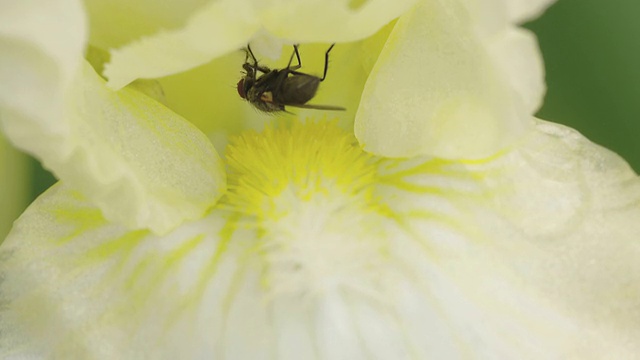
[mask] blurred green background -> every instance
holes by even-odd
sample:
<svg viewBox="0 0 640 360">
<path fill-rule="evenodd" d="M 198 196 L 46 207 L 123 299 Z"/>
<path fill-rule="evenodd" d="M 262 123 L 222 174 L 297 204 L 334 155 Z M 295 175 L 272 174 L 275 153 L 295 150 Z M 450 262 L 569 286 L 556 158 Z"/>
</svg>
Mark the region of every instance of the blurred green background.
<svg viewBox="0 0 640 360">
<path fill-rule="evenodd" d="M 548 91 L 544 106 L 538 114 L 541 118 L 566 124 L 580 131 L 591 140 L 617 152 L 630 162 L 636 171 L 640 173 L 640 144 L 637 138 L 640 134 L 640 0 L 560 0 L 541 18 L 526 26 L 538 35 L 541 48 L 546 62 Z M 15 218 L 28 203 L 53 183 L 55 179 L 35 161 L 30 159 L 26 166 L 16 166 L 14 171 L 23 173 L 22 178 L 27 182 L 25 199 L 14 206 L 4 205 L 0 220 L 0 239 L 4 238 L 10 224 L 7 220 Z"/>
<path fill-rule="evenodd" d="M 541 118 L 565 124 L 578 130 L 591 140 L 616 152 L 626 159 L 638 173 L 640 169 L 640 0 L 560 0 L 541 17 L 527 26 L 537 34 L 546 65 L 548 90 L 544 106 L 538 114 Z"/>
</svg>

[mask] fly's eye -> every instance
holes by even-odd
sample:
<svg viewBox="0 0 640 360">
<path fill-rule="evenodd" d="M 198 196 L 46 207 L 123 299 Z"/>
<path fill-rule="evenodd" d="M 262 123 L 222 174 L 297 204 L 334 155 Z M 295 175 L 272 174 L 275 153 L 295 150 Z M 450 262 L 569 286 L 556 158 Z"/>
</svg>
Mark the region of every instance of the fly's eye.
<svg viewBox="0 0 640 360">
<path fill-rule="evenodd" d="M 237 84 L 237 91 L 239 95 L 242 99 L 246 99 L 246 95 L 244 87 L 244 79 L 240 79 L 238 83 Z"/>
</svg>

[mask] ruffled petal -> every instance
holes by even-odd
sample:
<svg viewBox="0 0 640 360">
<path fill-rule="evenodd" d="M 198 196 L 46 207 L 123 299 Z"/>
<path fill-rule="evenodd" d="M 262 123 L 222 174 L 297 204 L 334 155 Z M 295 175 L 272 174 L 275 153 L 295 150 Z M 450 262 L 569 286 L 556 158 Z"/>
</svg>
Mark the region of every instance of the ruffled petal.
<svg viewBox="0 0 640 360">
<path fill-rule="evenodd" d="M 640 181 L 619 158 L 558 126 L 543 123 L 513 151 L 492 159 L 464 163 L 431 159 L 393 160 L 372 158 L 352 144 L 352 136 L 333 125 L 317 124 L 246 134 L 233 144 L 229 164 L 235 177 L 227 198 L 201 220 L 186 223 L 171 233 L 158 237 L 146 231 L 132 231 L 106 221 L 98 209 L 76 192 L 58 184 L 35 202 L 22 217 L 0 252 L 4 260 L 0 265 L 0 355 L 60 358 L 136 358 L 140 354 L 153 358 L 302 359 L 400 359 L 404 358 L 535 359 L 569 358 L 584 359 L 631 359 L 638 350 L 638 246 Z M 289 155 L 287 167 L 260 167 Z M 258 182 L 266 174 L 274 174 L 270 181 Z M 306 141 L 312 133 L 319 143 Z M 263 152 L 249 151 L 262 146 Z"/>
<path fill-rule="evenodd" d="M 522 134 L 530 126 L 529 113 L 522 99 L 511 87 L 505 72 L 497 66 L 483 38 L 478 35 L 471 15 L 459 1 L 424 1 L 399 19 L 366 84 L 356 119 L 355 130 L 357 138 L 367 151 L 386 156 L 402 157 L 426 154 L 448 158 L 478 158 L 490 155 Z"/>
<path fill-rule="evenodd" d="M 166 0 L 161 2 L 153 0 L 139 0 L 135 1 L 123 0 L 84 0 L 89 18 L 90 34 L 89 42 L 98 48 L 105 49 L 122 46 L 143 36 L 151 35 L 160 30 L 178 28 L 184 25 L 187 20 L 191 15 L 209 2 L 209 0 Z"/>
<path fill-rule="evenodd" d="M 154 35 L 112 51 L 111 63 L 106 67 L 105 74 L 109 79 L 109 86 L 118 89 L 138 78 L 156 78 L 187 70 L 206 63 L 213 59 L 243 47 L 254 37 L 259 38 L 263 32 L 282 38 L 291 43 L 316 42 L 342 42 L 358 40 L 373 34 L 383 26 L 406 10 L 415 0 L 390 1 L 386 0 L 372 0 L 353 10 L 345 0 L 322 1 L 318 0 L 298 1 L 252 1 L 222 0 L 212 2 L 195 13 L 182 28 L 158 32 Z"/>
<path fill-rule="evenodd" d="M 7 133 L 17 145 L 33 154 L 59 177 L 80 190 L 99 206 L 110 220 L 135 228 L 148 228 L 161 233 L 170 230 L 185 219 L 197 218 L 220 197 L 225 187 L 225 177 L 222 163 L 208 139 L 193 126 L 154 100 L 135 90 L 125 89 L 117 93 L 106 88 L 104 81 L 86 64 L 66 96 L 64 114 L 50 114 L 43 119 L 27 114 L 31 108 L 5 110 L 4 123 Z M 56 126 L 50 129 L 47 124 Z"/>
<path fill-rule="evenodd" d="M 109 80 L 109 87 L 118 89 L 139 78 L 155 78 L 190 69 L 203 64 L 215 58 L 245 46 L 261 26 L 252 6 L 247 1 L 225 0 L 212 2 L 198 11 L 189 19 L 184 27 L 174 30 L 161 31 L 153 36 L 147 37 L 111 52 L 111 62 L 105 66 L 105 74 Z"/>
</svg>

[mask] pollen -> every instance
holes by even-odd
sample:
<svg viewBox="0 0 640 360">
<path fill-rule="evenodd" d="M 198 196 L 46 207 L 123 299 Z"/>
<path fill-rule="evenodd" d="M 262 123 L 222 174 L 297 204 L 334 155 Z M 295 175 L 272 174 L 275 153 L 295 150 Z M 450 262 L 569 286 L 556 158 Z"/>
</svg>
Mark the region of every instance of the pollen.
<svg viewBox="0 0 640 360">
<path fill-rule="evenodd" d="M 262 132 L 248 131 L 231 140 L 226 152 L 228 171 L 228 193 L 222 201 L 223 205 L 242 215 L 244 225 L 254 229 L 259 235 L 259 243 L 254 246 L 265 268 L 263 280 L 273 294 L 306 294 L 323 292 L 341 285 L 354 289 L 367 284 L 363 279 L 374 276 L 385 247 L 381 240 L 380 217 L 375 196 L 377 173 L 376 158 L 362 151 L 353 134 L 340 128 L 335 121 L 302 122 L 297 121 L 288 126 L 283 125 L 271 126 Z"/>
</svg>

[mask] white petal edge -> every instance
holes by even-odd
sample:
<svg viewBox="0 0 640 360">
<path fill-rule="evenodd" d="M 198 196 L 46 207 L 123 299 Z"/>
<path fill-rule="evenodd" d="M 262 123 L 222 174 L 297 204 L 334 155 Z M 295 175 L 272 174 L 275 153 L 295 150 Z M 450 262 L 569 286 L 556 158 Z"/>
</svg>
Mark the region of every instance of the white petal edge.
<svg viewBox="0 0 640 360">
<path fill-rule="evenodd" d="M 156 78 L 187 70 L 207 62 L 215 58 L 245 46 L 260 27 L 255 11 L 248 1 L 227 0 L 212 1 L 211 3 L 195 13 L 188 21 L 185 27 L 175 30 L 164 31 L 111 51 L 111 62 L 105 66 L 105 76 L 109 79 L 108 86 L 114 89 L 118 89 L 139 78 Z"/>
<path fill-rule="evenodd" d="M 515 27 L 510 27 L 498 33 L 487 42 L 487 47 L 496 67 L 502 71 L 511 88 L 519 98 L 519 102 L 523 104 L 524 110 L 529 114 L 535 114 L 542 106 L 546 89 L 544 64 L 535 35 L 528 30 Z"/>
</svg>

